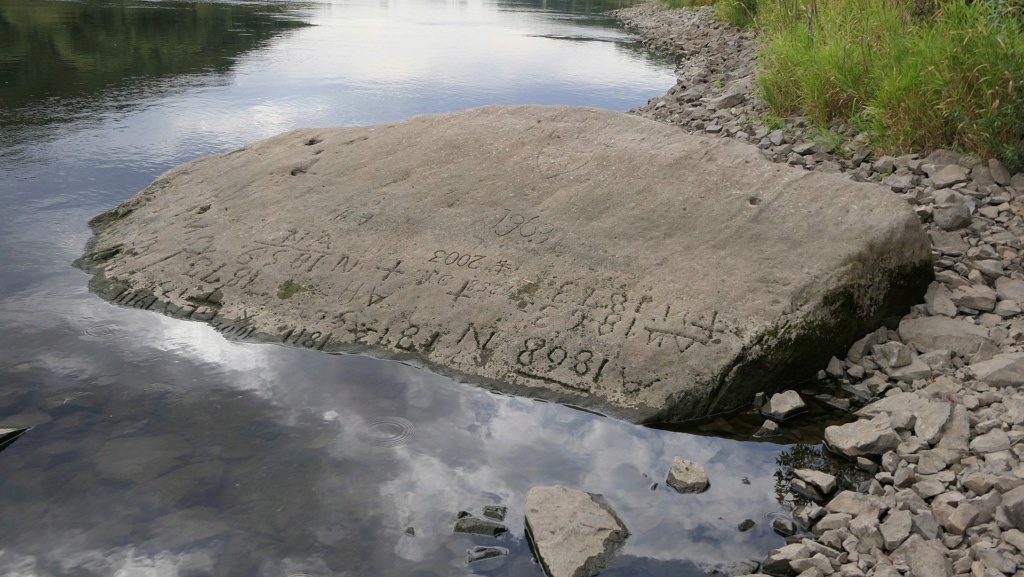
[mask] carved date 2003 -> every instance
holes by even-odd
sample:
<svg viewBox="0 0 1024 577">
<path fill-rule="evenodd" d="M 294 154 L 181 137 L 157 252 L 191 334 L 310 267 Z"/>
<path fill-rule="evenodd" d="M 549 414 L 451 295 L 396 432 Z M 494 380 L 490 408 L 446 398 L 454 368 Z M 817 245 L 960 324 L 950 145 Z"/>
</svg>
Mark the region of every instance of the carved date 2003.
<svg viewBox="0 0 1024 577">
<path fill-rule="evenodd" d="M 455 252 L 451 252 L 444 250 L 437 250 L 434 254 L 427 262 L 443 263 L 444 265 L 463 267 L 471 269 L 475 269 L 479 268 L 479 263 L 487 256 L 472 254 Z"/>
</svg>

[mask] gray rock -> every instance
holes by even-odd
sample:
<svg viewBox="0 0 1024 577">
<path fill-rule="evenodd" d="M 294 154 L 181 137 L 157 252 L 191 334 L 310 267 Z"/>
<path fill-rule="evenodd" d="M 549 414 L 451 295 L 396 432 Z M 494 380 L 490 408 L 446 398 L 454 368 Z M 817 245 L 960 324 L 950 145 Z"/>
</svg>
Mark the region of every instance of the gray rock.
<svg viewBox="0 0 1024 577">
<path fill-rule="evenodd" d="M 1021 314 L 1022 310 L 1018 302 L 1011 300 L 1000 300 L 996 305 L 993 312 L 1003 318 L 1009 318 Z"/>
<path fill-rule="evenodd" d="M 995 428 L 981 435 L 977 436 L 970 441 L 969 446 L 970 450 L 974 452 L 983 454 L 1004 451 L 1010 448 L 1010 440 L 1007 434 L 999 428 Z"/>
<path fill-rule="evenodd" d="M 794 469 L 793 472 L 796 476 L 816 489 L 823 495 L 829 495 L 837 488 L 837 482 L 834 476 L 824 472 L 811 469 Z"/>
<path fill-rule="evenodd" d="M 507 556 L 509 552 L 508 549 L 502 547 L 488 546 L 477 546 L 467 550 L 467 563 L 471 563 L 496 557 Z"/>
<path fill-rule="evenodd" d="M 746 99 L 746 95 L 741 92 L 735 92 L 720 96 L 709 101 L 708 106 L 709 108 L 718 109 L 726 109 L 741 105 Z"/>
<path fill-rule="evenodd" d="M 845 372 L 842 362 L 837 357 L 832 357 L 829 362 L 825 370 L 827 375 L 835 379 L 841 378 Z"/>
<path fill-rule="evenodd" d="M 1024 385 L 1024 353 L 1005 353 L 997 355 L 989 360 L 973 364 L 969 368 L 974 378 L 987 384 L 1000 387 Z"/>
<path fill-rule="evenodd" d="M 901 343 L 894 341 L 872 347 L 873 353 L 877 361 L 881 362 L 883 367 L 887 366 L 893 368 L 903 367 L 911 364 L 912 360 L 912 352 L 909 347 Z M 929 287 L 929 292 L 931 292 L 931 288 L 937 284 L 933 282 Z"/>
<path fill-rule="evenodd" d="M 709 485 L 709 481 L 704 466 L 699 463 L 675 457 L 667 477 L 666 483 L 680 493 L 697 493 L 705 491 Z"/>
<path fill-rule="evenodd" d="M 507 506 L 490 505 L 488 506 L 484 506 L 482 512 L 483 516 L 492 519 L 499 521 L 503 521 L 507 513 Z"/>
<path fill-rule="evenodd" d="M 995 281 L 995 286 L 997 293 L 999 299 L 1007 300 L 1011 300 L 1019 303 L 1024 302 L 1024 281 L 1008 277 L 1001 277 Z"/>
<path fill-rule="evenodd" d="M 821 518 L 814 526 L 814 533 L 821 533 L 826 531 L 847 528 L 853 516 L 847 513 L 829 513 Z"/>
<path fill-rule="evenodd" d="M 957 256 L 962 256 L 971 246 L 964 240 L 959 232 L 949 232 L 939 229 L 934 228 L 927 233 L 932 241 L 933 249 L 938 250 L 942 255 Z"/>
<path fill-rule="evenodd" d="M 807 546 L 801 543 L 795 543 L 770 551 L 768 556 L 762 564 L 762 571 L 770 575 L 781 577 L 792 577 L 798 574 L 791 565 L 793 561 L 810 558 L 810 552 Z"/>
<path fill-rule="evenodd" d="M 939 189 L 950 188 L 957 184 L 965 183 L 967 180 L 967 173 L 963 168 L 955 164 L 951 164 L 946 166 L 939 171 L 933 174 L 929 174 L 935 189 Z"/>
<path fill-rule="evenodd" d="M 951 408 L 951 414 L 944 427 L 942 432 L 942 436 L 936 446 L 940 448 L 962 451 L 968 449 L 968 443 L 970 436 L 970 424 L 967 409 L 961 404 L 953 404 Z"/>
<path fill-rule="evenodd" d="M 915 410 L 916 418 L 914 428 L 915 435 L 922 440 L 930 444 L 936 443 L 941 437 L 945 426 L 951 414 L 952 409 L 950 402 L 932 401 Z"/>
<path fill-rule="evenodd" d="M 940 316 L 952 317 L 956 316 L 957 308 L 951 298 L 951 292 L 946 286 L 938 282 L 932 282 L 925 295 L 925 300 L 929 314 L 936 316 Z"/>
<path fill-rule="evenodd" d="M 884 367 L 884 371 L 890 378 L 898 382 L 906 382 L 908 383 L 919 380 L 926 379 L 932 376 L 932 370 L 930 366 L 922 361 L 916 355 L 912 355 L 911 361 L 908 365 L 895 368 Z"/>
<path fill-rule="evenodd" d="M 733 139 L 693 137 L 665 124 L 615 111 L 558 106 L 496 106 L 413 118 L 378 126 L 297 130 L 255 143 L 234 152 L 198 159 L 164 174 L 154 184 L 95 221 L 97 234 L 79 265 L 94 272 L 92 289 L 114 302 L 214 324 L 227 337 L 274 342 L 328 352 L 357 350 L 426 363 L 451 374 L 485 381 L 508 392 L 578 404 L 633 421 L 681 421 L 740 408 L 798 366 L 811 378 L 836 348 L 922 294 L 933 275 L 927 237 L 910 205 L 880 185 L 768 163 L 755 149 Z"/>
<path fill-rule="evenodd" d="M 962 535 L 972 525 L 979 514 L 978 508 L 966 502 L 962 502 L 956 508 L 944 521 L 943 527 L 950 533 L 954 535 Z"/>
<path fill-rule="evenodd" d="M 938 350 L 948 350 L 962 357 L 969 357 L 977 353 L 983 345 L 995 345 L 988 337 L 988 332 L 986 328 L 968 323 L 961 320 L 938 317 L 922 317 L 914 319 L 905 319 L 900 323 L 899 332 L 901 339 L 906 343 L 911 343 L 925 351 Z"/>
<path fill-rule="evenodd" d="M 900 443 L 900 439 L 891 426 L 888 418 L 884 416 L 879 416 L 869 420 L 859 420 L 849 424 L 828 426 L 825 430 L 824 439 L 829 448 L 848 457 L 854 457 L 864 455 L 880 455 L 895 448 Z"/>
<path fill-rule="evenodd" d="M 935 519 L 931 511 L 923 511 L 912 516 L 912 529 L 915 534 L 919 535 L 926 540 L 933 540 L 938 538 L 940 534 L 940 527 L 938 523 Z"/>
<path fill-rule="evenodd" d="M 1002 507 L 1005 512 L 1006 516 L 1014 525 L 1018 530 L 1024 531 L 1024 484 L 1003 494 L 1002 499 Z"/>
<path fill-rule="evenodd" d="M 773 531 L 781 536 L 786 537 L 793 535 L 799 530 L 795 522 L 791 520 L 782 518 L 777 518 L 772 521 L 772 527 Z"/>
<path fill-rule="evenodd" d="M 1011 179 L 1010 186 L 1016 190 L 1018 194 L 1024 193 L 1024 173 L 1015 173 Z"/>
<path fill-rule="evenodd" d="M 936 206 L 933 212 L 933 222 L 946 231 L 955 231 L 969 226 L 971 222 L 971 211 L 964 203 L 958 203 L 948 206 Z"/>
<path fill-rule="evenodd" d="M 769 438 L 781 435 L 778 423 L 768 419 L 762 425 L 753 435 L 756 438 Z"/>
<path fill-rule="evenodd" d="M 946 555 L 944 547 L 938 541 L 914 542 L 909 550 L 908 561 L 911 571 L 915 577 L 949 577 L 953 575 L 951 562 Z"/>
<path fill-rule="evenodd" d="M 487 519 L 482 519 L 470 516 L 458 518 L 452 532 L 488 536 L 497 536 L 507 532 L 508 528 L 503 524 Z"/>
<path fill-rule="evenodd" d="M 841 492 L 828 503 L 824 506 L 827 510 L 833 513 L 845 513 L 854 517 L 862 515 L 867 515 L 876 519 L 889 508 L 882 499 L 871 495 L 867 495 L 847 490 Z"/>
<path fill-rule="evenodd" d="M 555 577 L 590 577 L 598 574 L 607 564 L 615 549 L 623 543 L 630 533 L 601 497 L 562 486 L 540 486 L 531 488 L 526 499 L 526 525 L 530 533 L 540 561 L 548 575 Z"/>
<path fill-rule="evenodd" d="M 1001 186 L 1008 186 L 1010 183 L 1012 178 L 1009 172 L 1005 167 L 998 159 L 993 158 L 988 161 L 988 166 L 991 177 L 995 183 Z"/>
<path fill-rule="evenodd" d="M 851 520 L 849 527 L 851 532 L 858 540 L 857 551 L 864 553 L 870 552 L 873 548 L 879 548 L 883 546 L 883 540 L 879 528 L 878 520 L 869 516 L 858 516 Z"/>
<path fill-rule="evenodd" d="M 778 421 L 783 421 L 788 419 L 807 410 L 807 406 L 797 392 L 792 390 L 789 390 L 773 395 L 769 400 L 760 410 L 761 414 L 768 418 Z"/>
<path fill-rule="evenodd" d="M 951 299 L 956 306 L 961 306 L 980 311 L 992 311 L 995 306 L 996 300 L 996 292 L 987 286 L 981 285 L 973 285 L 968 287 L 964 287 L 951 292 Z"/>
</svg>

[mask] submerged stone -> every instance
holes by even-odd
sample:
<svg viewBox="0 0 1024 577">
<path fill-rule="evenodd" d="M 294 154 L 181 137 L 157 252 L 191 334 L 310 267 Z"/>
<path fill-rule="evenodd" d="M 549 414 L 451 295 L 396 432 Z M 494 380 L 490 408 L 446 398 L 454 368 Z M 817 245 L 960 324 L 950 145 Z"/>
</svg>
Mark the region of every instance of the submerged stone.
<svg viewBox="0 0 1024 577">
<path fill-rule="evenodd" d="M 808 377 L 853 340 L 921 298 L 933 275 L 928 239 L 907 203 L 881 186 L 769 163 L 754 148 L 726 139 L 705 139 L 647 119 L 601 109 L 501 105 L 374 126 L 292 131 L 225 154 L 201 158 L 171 170 L 123 204 L 93 220 L 96 235 L 79 265 L 93 272 L 92 290 L 115 303 L 209 323 L 227 337 L 268 341 L 323 351 L 354 351 L 399 358 L 515 393 L 571 403 L 635 421 L 681 421 L 748 406 L 756 393 Z"/>
</svg>

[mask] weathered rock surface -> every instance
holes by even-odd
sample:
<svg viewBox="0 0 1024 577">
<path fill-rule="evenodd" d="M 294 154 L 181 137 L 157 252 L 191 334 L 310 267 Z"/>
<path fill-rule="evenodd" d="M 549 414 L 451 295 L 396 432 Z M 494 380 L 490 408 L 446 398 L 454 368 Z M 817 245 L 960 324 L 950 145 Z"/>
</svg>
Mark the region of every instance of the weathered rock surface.
<svg viewBox="0 0 1024 577">
<path fill-rule="evenodd" d="M 680 493 L 697 493 L 702 492 L 708 488 L 709 482 L 705 468 L 702 464 L 687 460 L 684 460 L 679 457 L 675 457 L 667 477 L 666 483 Z"/>
<path fill-rule="evenodd" d="M 548 575 L 552 577 L 591 577 L 605 567 L 614 551 L 629 535 L 628 531 L 611 509 L 596 496 L 563 486 L 543 486 L 532 488 L 526 497 L 526 523 L 539 559 Z"/>
<path fill-rule="evenodd" d="M 859 420 L 849 424 L 828 426 L 825 430 L 824 437 L 825 441 L 830 448 L 844 455 L 852 457 L 864 455 L 880 455 L 895 448 L 900 443 L 900 438 L 892 427 L 888 418 L 884 416 L 878 416 L 871 420 Z"/>
<path fill-rule="evenodd" d="M 783 421 L 788 419 L 807 410 L 807 405 L 802 399 L 797 391 L 790 390 L 773 395 L 765 405 L 760 410 L 761 414 L 771 419 L 778 421 Z"/>
<path fill-rule="evenodd" d="M 79 264 L 95 272 L 93 290 L 117 303 L 210 323 L 228 337 L 269 340 L 324 351 L 365 351 L 419 362 L 513 392 L 571 402 L 637 421 L 680 421 L 748 405 L 756 391 L 777 389 L 784 379 L 805 375 L 883 318 L 919 300 L 933 277 L 929 242 L 913 210 L 883 187 L 772 164 L 752 148 L 727 140 L 689 136 L 663 124 L 611 111 L 564 107 L 519 106 L 482 108 L 369 127 L 297 130 L 252 144 L 232 153 L 198 159 L 168 172 L 120 206 L 94 220 L 97 235 Z"/>
</svg>

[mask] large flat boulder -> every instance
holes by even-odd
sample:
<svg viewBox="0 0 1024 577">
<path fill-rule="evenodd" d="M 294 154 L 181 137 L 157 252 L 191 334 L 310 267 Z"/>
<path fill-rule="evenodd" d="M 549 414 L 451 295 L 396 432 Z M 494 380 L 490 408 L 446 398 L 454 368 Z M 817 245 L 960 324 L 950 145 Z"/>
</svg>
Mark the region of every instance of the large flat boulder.
<svg viewBox="0 0 1024 577">
<path fill-rule="evenodd" d="M 681 421 L 749 405 L 755 395 L 810 375 L 884 318 L 920 300 L 933 276 L 928 239 L 907 203 L 879 186 L 769 163 L 752 147 L 728 140 L 689 136 L 670 126 L 616 112 L 572 107 L 503 106 L 421 117 L 379 126 L 296 130 L 223 154 L 198 159 L 169 171 L 125 203 L 93 220 L 96 235 L 79 264 L 95 273 L 91 288 L 113 302 L 209 323 L 232 338 L 264 340 L 324 351 L 359 351 L 426 364 L 435 370 L 511 392 L 577 404 L 635 421 Z"/>
</svg>

